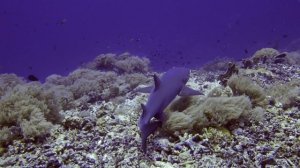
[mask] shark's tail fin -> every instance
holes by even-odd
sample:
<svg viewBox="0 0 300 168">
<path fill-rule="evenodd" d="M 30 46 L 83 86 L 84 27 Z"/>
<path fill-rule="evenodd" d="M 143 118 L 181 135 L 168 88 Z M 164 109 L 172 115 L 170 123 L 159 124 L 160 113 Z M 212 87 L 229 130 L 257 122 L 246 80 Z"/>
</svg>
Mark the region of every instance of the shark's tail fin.
<svg viewBox="0 0 300 168">
<path fill-rule="evenodd" d="M 142 133 L 141 131 L 142 145 L 142 149 L 144 153 L 146 153 L 147 143 L 147 138 L 150 134 L 154 133 L 156 129 L 160 126 L 161 126 L 162 123 L 159 121 L 154 121 L 150 123 L 143 126 L 142 130 L 141 128 Z"/>
</svg>

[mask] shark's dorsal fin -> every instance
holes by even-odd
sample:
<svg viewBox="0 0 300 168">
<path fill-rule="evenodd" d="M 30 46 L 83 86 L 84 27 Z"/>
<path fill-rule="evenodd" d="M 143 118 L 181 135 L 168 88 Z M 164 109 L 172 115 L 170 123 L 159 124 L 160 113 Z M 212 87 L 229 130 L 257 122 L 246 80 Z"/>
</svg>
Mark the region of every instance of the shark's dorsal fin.
<svg viewBox="0 0 300 168">
<path fill-rule="evenodd" d="M 154 91 L 156 91 L 160 86 L 160 82 L 161 84 L 159 77 L 158 76 L 154 74 L 153 76 L 154 80 Z"/>
</svg>

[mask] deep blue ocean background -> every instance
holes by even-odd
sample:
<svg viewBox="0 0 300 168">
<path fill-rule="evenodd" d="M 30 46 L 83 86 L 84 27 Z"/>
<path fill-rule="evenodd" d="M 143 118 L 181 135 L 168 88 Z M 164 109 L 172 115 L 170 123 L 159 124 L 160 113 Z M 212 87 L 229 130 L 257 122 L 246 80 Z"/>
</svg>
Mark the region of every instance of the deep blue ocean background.
<svg viewBox="0 0 300 168">
<path fill-rule="evenodd" d="M 118 53 L 129 52 L 135 55 L 148 57 L 154 70 L 163 71 L 174 66 L 182 66 L 197 68 L 210 61 L 220 57 L 228 57 L 238 59 L 249 57 L 257 50 L 264 47 L 272 47 L 284 51 L 300 44 L 300 2 L 296 0 L 185 0 L 153 0 L 149 1 L 137 0 L 1 0 L 0 5 L 0 73 L 15 73 L 25 77 L 31 73 L 42 79 L 53 73 L 65 75 L 76 68 L 82 63 L 90 61 L 96 56 L 103 53 Z"/>
</svg>

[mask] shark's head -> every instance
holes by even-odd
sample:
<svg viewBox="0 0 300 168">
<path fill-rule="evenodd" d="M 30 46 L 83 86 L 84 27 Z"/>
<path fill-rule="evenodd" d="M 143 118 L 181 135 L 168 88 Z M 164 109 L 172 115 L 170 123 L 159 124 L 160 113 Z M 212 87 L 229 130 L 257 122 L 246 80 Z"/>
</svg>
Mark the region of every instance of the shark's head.
<svg viewBox="0 0 300 168">
<path fill-rule="evenodd" d="M 170 78 L 170 81 L 175 84 L 176 83 L 183 83 L 181 84 L 185 85 L 189 79 L 190 70 L 186 68 L 180 67 L 175 67 L 171 69 L 167 72 L 169 72 L 167 77 Z"/>
</svg>

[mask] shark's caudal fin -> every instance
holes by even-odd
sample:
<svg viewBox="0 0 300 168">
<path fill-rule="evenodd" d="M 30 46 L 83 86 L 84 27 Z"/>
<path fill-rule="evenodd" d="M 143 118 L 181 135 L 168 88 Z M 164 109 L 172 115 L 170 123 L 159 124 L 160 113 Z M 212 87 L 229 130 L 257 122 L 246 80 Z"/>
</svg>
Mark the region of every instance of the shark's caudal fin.
<svg viewBox="0 0 300 168">
<path fill-rule="evenodd" d="M 156 129 L 160 126 L 161 126 L 162 123 L 159 121 L 154 121 L 150 123 L 143 126 L 142 130 L 141 128 L 142 133 L 141 131 L 142 145 L 142 149 L 144 153 L 146 153 L 147 145 L 147 138 L 150 134 L 154 133 Z"/>
<path fill-rule="evenodd" d="M 204 94 L 199 91 L 197 91 L 186 86 L 184 86 L 178 95 L 181 96 L 189 96 L 198 95 L 202 95 Z"/>
</svg>

